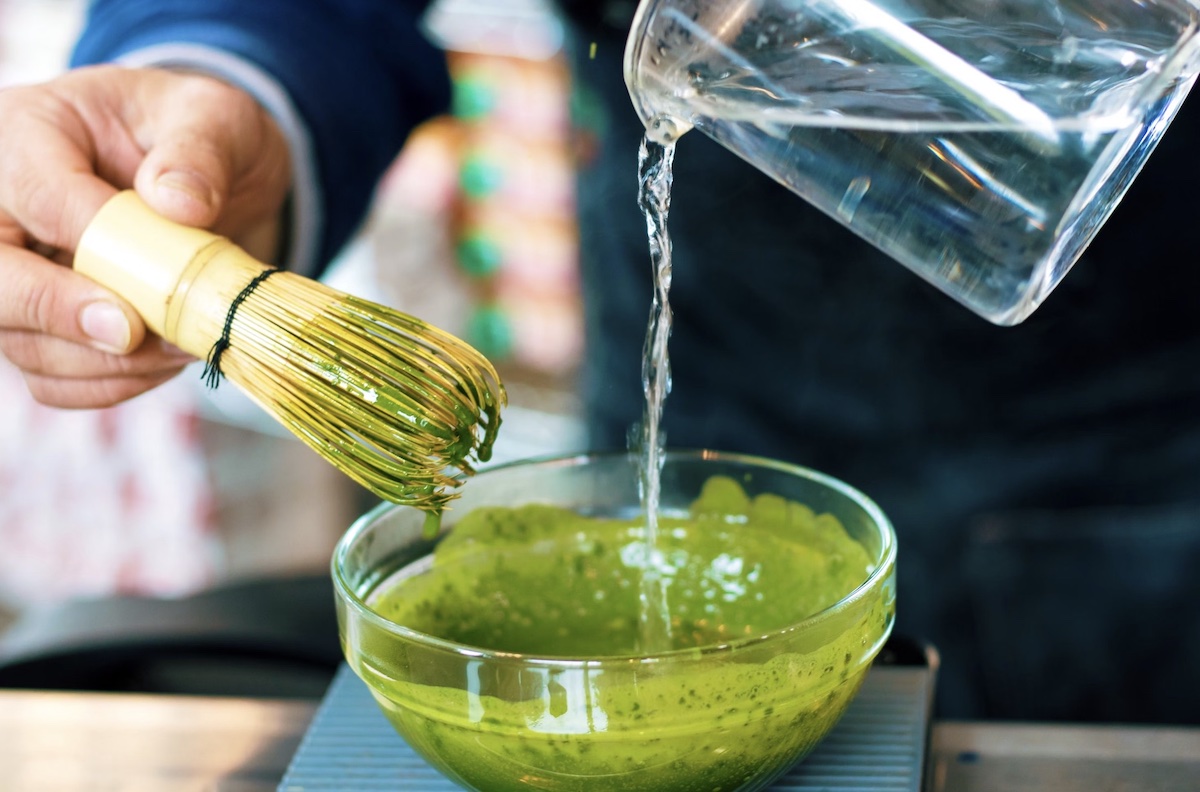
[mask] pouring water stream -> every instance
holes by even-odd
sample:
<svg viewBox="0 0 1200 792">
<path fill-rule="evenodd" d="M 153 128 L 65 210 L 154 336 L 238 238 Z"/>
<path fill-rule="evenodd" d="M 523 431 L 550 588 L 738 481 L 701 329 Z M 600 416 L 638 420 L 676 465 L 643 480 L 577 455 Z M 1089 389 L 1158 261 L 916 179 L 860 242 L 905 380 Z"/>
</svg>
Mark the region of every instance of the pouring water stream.
<svg viewBox="0 0 1200 792">
<path fill-rule="evenodd" d="M 671 387 L 668 341 L 672 326 L 672 315 L 669 299 L 672 270 L 671 242 L 667 226 L 670 205 L 674 151 L 680 128 L 667 119 L 661 119 L 651 125 L 640 146 L 638 161 L 639 194 L 638 202 L 645 216 L 652 269 L 653 295 L 642 361 L 642 382 L 646 401 L 640 438 L 633 438 L 640 447 L 640 491 L 645 522 L 644 561 L 639 594 L 639 638 L 644 652 L 652 653 L 672 648 L 672 629 L 668 597 L 669 580 L 663 576 L 670 568 L 664 563 L 658 541 L 658 522 L 665 437 L 661 427 L 664 404 Z"/>
</svg>

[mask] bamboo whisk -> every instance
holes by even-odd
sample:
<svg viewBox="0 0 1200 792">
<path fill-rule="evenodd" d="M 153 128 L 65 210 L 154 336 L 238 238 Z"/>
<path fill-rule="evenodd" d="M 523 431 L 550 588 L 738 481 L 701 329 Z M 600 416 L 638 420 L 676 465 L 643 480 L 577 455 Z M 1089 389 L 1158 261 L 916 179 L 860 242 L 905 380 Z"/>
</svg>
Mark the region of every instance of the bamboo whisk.
<svg viewBox="0 0 1200 792">
<path fill-rule="evenodd" d="M 133 192 L 126 190 L 107 202 L 85 231 L 75 257 L 74 268 L 126 298 L 153 331 L 185 351 L 208 361 L 205 375 L 214 387 L 222 374 L 243 389 L 255 402 L 332 464 L 381 498 L 435 512 L 456 496 L 454 489 L 481 462 L 489 460 L 506 396 L 495 369 L 479 352 L 455 337 L 404 313 L 339 291 L 300 275 L 267 267 L 222 236 L 172 223 L 154 212 Z"/>
</svg>

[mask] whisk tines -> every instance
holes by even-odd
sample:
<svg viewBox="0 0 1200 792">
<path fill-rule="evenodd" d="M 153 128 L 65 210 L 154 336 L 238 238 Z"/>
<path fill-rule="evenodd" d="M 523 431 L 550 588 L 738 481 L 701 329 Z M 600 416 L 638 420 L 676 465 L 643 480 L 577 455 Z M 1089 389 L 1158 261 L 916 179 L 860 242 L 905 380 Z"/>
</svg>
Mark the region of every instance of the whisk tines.
<svg viewBox="0 0 1200 792">
<path fill-rule="evenodd" d="M 330 463 L 382 498 L 437 513 L 455 496 L 455 488 L 491 455 L 506 394 L 494 367 L 482 354 L 456 337 L 397 310 L 344 293 L 298 274 L 269 268 L 223 237 L 168 221 L 151 210 L 132 190 L 113 197 L 88 225 L 76 252 L 74 268 L 123 296 L 137 310 L 151 330 L 182 349 L 207 361 L 205 376 L 216 382 L 224 375 Z"/>
<path fill-rule="evenodd" d="M 452 335 L 400 311 L 335 290 L 284 271 L 262 283 L 241 304 L 232 323 L 228 347 L 223 356 L 223 370 L 267 410 L 273 412 L 327 460 L 374 493 L 390 501 L 438 511 L 455 496 L 456 485 L 490 457 L 506 396 L 495 368 L 480 352 Z"/>
</svg>

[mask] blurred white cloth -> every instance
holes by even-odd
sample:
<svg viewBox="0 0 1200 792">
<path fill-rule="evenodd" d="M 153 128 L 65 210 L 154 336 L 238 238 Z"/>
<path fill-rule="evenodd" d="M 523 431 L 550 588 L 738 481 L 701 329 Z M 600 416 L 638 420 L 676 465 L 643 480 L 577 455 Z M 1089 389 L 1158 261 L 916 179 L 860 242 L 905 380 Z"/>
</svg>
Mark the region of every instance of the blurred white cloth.
<svg viewBox="0 0 1200 792">
<path fill-rule="evenodd" d="M 58 410 L 34 402 L 15 367 L 0 357 L 0 565 L 0 598 L 20 606 L 80 596 L 99 596 L 119 593 L 177 595 L 203 588 L 218 575 L 221 557 L 213 512 L 213 496 L 199 435 L 194 390 L 179 378 L 120 406 L 102 410 Z"/>
<path fill-rule="evenodd" d="M 181 594 L 203 587 L 214 579 L 222 562 L 214 524 L 212 493 L 197 429 L 195 389 L 179 379 L 119 407 L 93 411 L 64 411 L 38 405 L 29 395 L 18 372 L 0 356 L 0 601 L 19 606 L 76 597 L 120 593 Z M 0 0 L 0 87 L 49 79 L 60 72 L 83 19 L 84 0 Z"/>
</svg>

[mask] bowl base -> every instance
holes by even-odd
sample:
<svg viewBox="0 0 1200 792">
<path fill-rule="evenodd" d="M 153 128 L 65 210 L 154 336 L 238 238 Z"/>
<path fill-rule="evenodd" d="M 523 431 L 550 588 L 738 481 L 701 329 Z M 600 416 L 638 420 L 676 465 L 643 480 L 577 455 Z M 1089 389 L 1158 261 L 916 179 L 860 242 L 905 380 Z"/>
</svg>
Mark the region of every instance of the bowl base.
<svg viewBox="0 0 1200 792">
<path fill-rule="evenodd" d="M 796 792 L 866 788 L 887 777 L 889 789 L 921 792 L 935 672 L 927 665 L 889 665 L 877 661 L 840 722 L 806 759 L 797 764 L 776 783 Z M 342 789 L 349 779 L 360 792 L 392 792 L 400 779 L 411 792 L 457 792 L 462 789 L 436 771 L 409 747 L 384 717 L 366 685 L 345 664 L 336 675 L 277 792 L 331 792 Z M 880 750 L 886 744 L 911 750 Z"/>
</svg>

